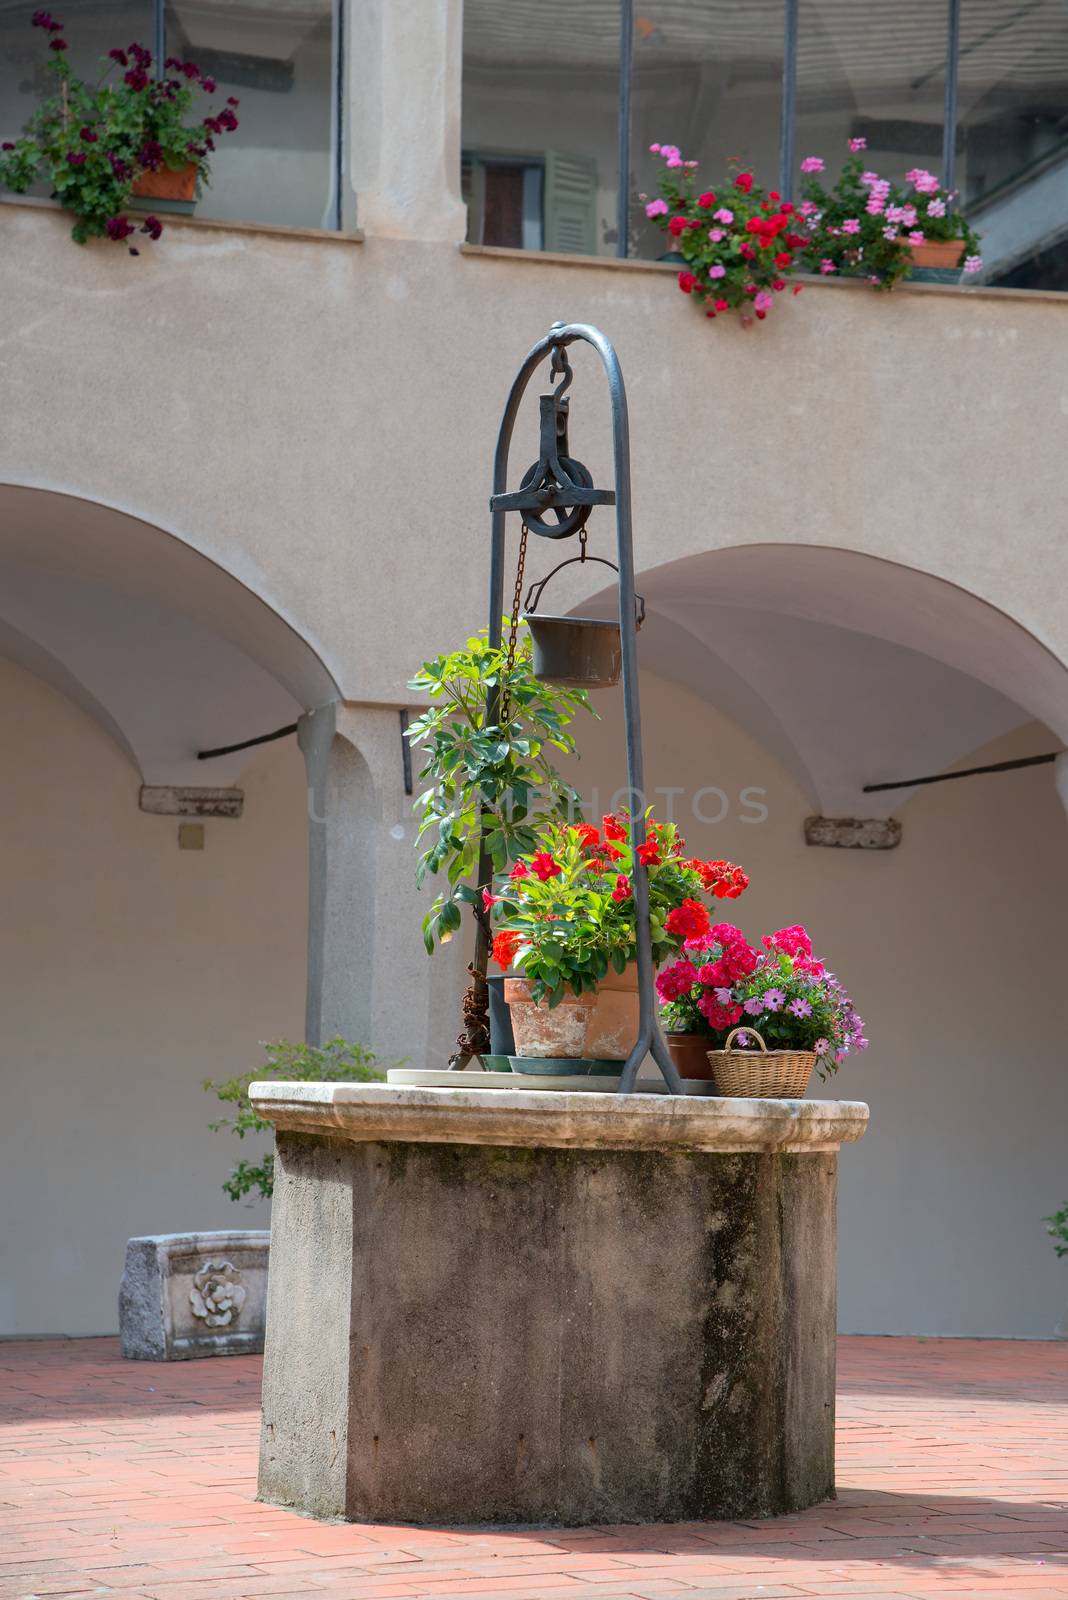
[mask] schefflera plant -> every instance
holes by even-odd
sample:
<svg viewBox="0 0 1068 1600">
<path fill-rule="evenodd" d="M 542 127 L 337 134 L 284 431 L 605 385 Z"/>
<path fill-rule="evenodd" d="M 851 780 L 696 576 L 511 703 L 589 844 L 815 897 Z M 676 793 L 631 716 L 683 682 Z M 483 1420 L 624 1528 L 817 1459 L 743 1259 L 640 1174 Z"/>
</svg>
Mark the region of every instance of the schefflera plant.
<svg viewBox="0 0 1068 1600">
<path fill-rule="evenodd" d="M 423 919 L 423 936 L 428 955 L 460 930 L 463 904 L 470 906 L 482 934 L 475 963 L 484 980 L 490 923 L 484 899 L 494 876 L 534 847 L 537 818 L 555 814 L 571 822 L 581 819 L 580 796 L 554 765 L 553 754 L 572 755 L 577 748 L 569 727 L 580 709 L 595 715 L 584 690 L 551 685 L 534 677 L 530 633 L 520 627 L 514 644 L 491 645 L 484 630 L 459 649 L 426 662 L 408 685 L 435 703 L 407 729 L 410 742 L 423 748 L 426 759 L 419 778 L 432 781 L 414 804 L 419 816 L 417 882 L 422 886 L 428 874 L 445 876 L 446 884 Z M 480 860 L 483 835 L 488 859 Z"/>
</svg>

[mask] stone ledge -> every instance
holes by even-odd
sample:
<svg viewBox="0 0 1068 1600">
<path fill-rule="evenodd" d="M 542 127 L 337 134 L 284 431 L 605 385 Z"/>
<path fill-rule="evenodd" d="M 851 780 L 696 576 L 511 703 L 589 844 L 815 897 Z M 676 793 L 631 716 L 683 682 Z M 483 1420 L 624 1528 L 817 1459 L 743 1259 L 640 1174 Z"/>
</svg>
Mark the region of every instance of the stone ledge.
<svg viewBox="0 0 1068 1600">
<path fill-rule="evenodd" d="M 424 1088 L 339 1083 L 293 1083 L 265 1081 L 252 1083 L 249 1097 L 256 1111 L 282 1131 L 310 1133 L 356 1142 L 392 1142 L 622 1150 L 785 1153 L 832 1150 L 863 1137 L 870 1112 L 861 1102 L 680 1097 L 492 1089 Z"/>
</svg>

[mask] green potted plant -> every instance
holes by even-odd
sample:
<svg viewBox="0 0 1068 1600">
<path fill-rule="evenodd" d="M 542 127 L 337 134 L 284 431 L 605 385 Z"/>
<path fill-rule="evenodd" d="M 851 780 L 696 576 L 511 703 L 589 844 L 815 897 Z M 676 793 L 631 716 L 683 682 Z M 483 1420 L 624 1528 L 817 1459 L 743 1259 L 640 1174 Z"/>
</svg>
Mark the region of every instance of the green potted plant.
<svg viewBox="0 0 1068 1600">
<path fill-rule="evenodd" d="M 809 238 L 804 251 L 805 264 L 812 272 L 866 276 L 879 287 L 890 288 L 906 276 L 954 282 L 962 271 L 970 275 L 982 269 L 978 236 L 957 208 L 955 193 L 942 188 L 937 177 L 920 167 L 909 171 L 904 185 L 892 183 L 866 166 L 864 137 L 849 139 L 849 154 L 834 185 L 828 187 L 821 177 L 826 165 L 820 157 L 808 156 L 801 163 L 803 200 L 798 208 Z"/>
<path fill-rule="evenodd" d="M 524 624 L 500 646 L 490 646 L 484 630 L 458 649 L 426 662 L 408 686 L 431 701 L 429 708 L 408 728 L 407 736 L 426 756 L 420 776 L 431 784 L 415 803 L 419 816 L 417 880 L 421 885 L 429 875 L 446 881 L 423 920 L 423 937 L 428 954 L 454 937 L 462 924 L 462 908 L 467 905 L 476 926 L 476 941 L 456 1058 L 489 1053 L 487 970 L 491 933 L 488 911 L 492 878 L 535 846 L 538 813 L 572 819 L 581 813 L 578 793 L 557 770 L 553 756 L 575 754 L 576 744 L 569 727 L 580 710 L 593 713 L 586 691 L 547 684 L 534 676 L 531 638 Z"/>
<path fill-rule="evenodd" d="M 264 1044 L 267 1062 L 223 1081 L 204 1080 L 202 1087 L 235 1110 L 233 1115 L 221 1117 L 209 1124 L 212 1130 L 229 1130 L 242 1140 L 247 1136 L 274 1138 L 272 1125 L 257 1115 L 249 1100 L 249 1085 L 254 1081 L 267 1080 L 327 1082 L 346 1081 L 368 1082 L 381 1081 L 387 1076 L 374 1054 L 360 1045 L 336 1037 L 319 1046 L 281 1041 Z M 256 1160 L 239 1159 L 222 1188 L 236 1203 L 251 1193 L 254 1198 L 270 1199 L 273 1195 L 274 1172 L 274 1151 L 263 1151 Z"/>
<path fill-rule="evenodd" d="M 90 85 L 76 76 L 71 68 L 62 24 L 46 11 L 36 11 L 31 24 L 46 35 L 53 88 L 28 121 L 20 138 L 0 141 L 0 186 L 25 194 L 42 175 L 50 182 L 54 194 L 75 219 L 71 235 L 78 244 L 97 236 L 122 244 L 137 230 L 126 211 L 137 196 L 168 201 L 193 201 L 198 182 L 207 182 L 217 137 L 238 128 L 233 96 L 217 114 L 190 120 L 194 91 L 213 96 L 218 85 L 193 63 L 168 57 L 162 76 L 154 76 L 152 52 L 136 43 L 109 51 L 100 80 Z M 155 241 L 162 234 L 162 222 L 151 214 L 140 225 L 140 232 Z"/>
<path fill-rule="evenodd" d="M 519 973 L 505 982 L 517 1052 L 512 1068 L 523 1073 L 617 1073 L 638 1035 L 639 1005 L 636 960 L 636 918 L 632 884 L 634 863 L 627 816 L 604 816 L 603 832 L 590 824 L 549 820 L 538 831 L 534 849 L 519 859 L 492 896 L 493 915 L 499 924 L 493 947 L 495 961 Z M 658 963 L 682 951 L 687 941 L 706 938 L 711 924 L 703 897 L 718 891 L 740 895 L 749 882 L 742 870 L 726 862 L 707 863 L 685 857 L 685 847 L 675 824 L 659 824 L 649 818 L 647 840 L 638 850 L 648 878 L 653 960 Z"/>
<path fill-rule="evenodd" d="M 725 923 L 711 926 L 706 940 L 691 941 L 680 959 L 658 974 L 657 985 L 669 1047 L 683 1077 L 712 1079 L 718 1093 L 729 1096 L 802 1096 L 814 1068 L 822 1078 L 835 1070 L 850 1051 L 867 1048 L 864 1026 L 843 986 L 821 960 L 813 957 L 811 940 L 804 928 L 797 924 L 763 937 L 761 950 L 751 945 L 738 927 Z"/>
<path fill-rule="evenodd" d="M 1053 1241 L 1053 1248 L 1059 1259 L 1068 1256 L 1068 1201 L 1062 1207 L 1051 1215 L 1042 1219 L 1046 1226 L 1046 1231 Z M 1054 1337 L 1068 1339 L 1068 1311 L 1067 1309 L 1054 1330 Z"/>
</svg>

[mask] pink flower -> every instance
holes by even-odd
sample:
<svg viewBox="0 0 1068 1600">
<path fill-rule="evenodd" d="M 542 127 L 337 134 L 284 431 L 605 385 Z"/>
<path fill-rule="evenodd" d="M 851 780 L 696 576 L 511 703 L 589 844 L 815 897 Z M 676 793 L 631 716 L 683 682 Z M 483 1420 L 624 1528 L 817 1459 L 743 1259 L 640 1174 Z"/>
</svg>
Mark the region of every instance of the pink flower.
<svg viewBox="0 0 1068 1600">
<path fill-rule="evenodd" d="M 849 149 L 854 153 L 865 150 L 867 142 L 865 137 L 853 137 L 848 140 Z"/>
<path fill-rule="evenodd" d="M 826 275 L 834 273 L 836 270 L 835 264 L 831 260 L 824 258 L 820 263 L 820 270 L 821 274 Z"/>
<path fill-rule="evenodd" d="M 823 159 L 814 156 L 810 156 L 803 159 L 800 165 L 800 170 L 806 174 L 822 172 L 825 166 Z"/>
<path fill-rule="evenodd" d="M 680 959 L 660 972 L 656 980 L 656 988 L 661 1001 L 667 1003 L 678 999 L 687 994 L 697 981 L 697 970 L 691 961 Z"/>
<path fill-rule="evenodd" d="M 710 242 L 715 243 L 721 242 L 725 235 L 722 229 L 717 228 L 709 230 L 708 237 Z"/>
<path fill-rule="evenodd" d="M 843 221 L 842 226 L 842 232 L 853 235 L 858 234 L 861 230 L 861 224 L 859 220 L 851 218 Z"/>
<path fill-rule="evenodd" d="M 908 237 L 909 242 L 914 245 L 919 245 L 925 243 L 925 236 L 921 229 L 909 232 Z"/>
<path fill-rule="evenodd" d="M 650 153 L 659 154 L 662 146 L 658 143 L 652 143 L 649 147 Z"/>
<path fill-rule="evenodd" d="M 964 262 L 963 271 L 968 274 L 978 273 L 982 268 L 983 264 L 981 256 L 977 255 L 968 255 Z"/>
<path fill-rule="evenodd" d="M 754 309 L 757 313 L 766 312 L 771 306 L 773 302 L 771 294 L 765 291 L 761 291 L 756 294 L 753 303 Z"/>
<path fill-rule="evenodd" d="M 724 225 L 728 225 L 734 221 L 734 213 L 725 207 L 719 207 L 713 214 L 713 220 L 723 223 Z"/>
<path fill-rule="evenodd" d="M 726 276 L 726 269 L 722 264 L 718 263 L 709 268 L 709 277 L 712 279 L 719 279 Z"/>
<path fill-rule="evenodd" d="M 946 215 L 946 205 L 944 201 L 940 199 L 934 199 L 929 202 L 927 209 L 928 215 L 932 217 L 941 218 Z"/>
<path fill-rule="evenodd" d="M 645 208 L 646 216 L 651 219 L 664 214 L 668 213 L 668 206 L 666 200 L 659 198 L 648 203 Z"/>
<path fill-rule="evenodd" d="M 883 228 L 883 237 L 891 241 L 895 240 L 897 237 L 897 229 L 893 226 Z"/>
<path fill-rule="evenodd" d="M 817 207 L 813 202 L 805 200 L 801 203 L 798 209 L 801 215 L 807 218 L 817 212 Z"/>
<path fill-rule="evenodd" d="M 940 188 L 939 179 L 925 169 L 913 169 L 905 175 L 907 180 L 911 182 L 918 192 L 925 194 L 936 194 Z"/>
<path fill-rule="evenodd" d="M 681 166 L 681 158 L 679 149 L 675 146 L 666 144 L 660 146 L 659 152 L 663 159 L 669 163 Z"/>
</svg>

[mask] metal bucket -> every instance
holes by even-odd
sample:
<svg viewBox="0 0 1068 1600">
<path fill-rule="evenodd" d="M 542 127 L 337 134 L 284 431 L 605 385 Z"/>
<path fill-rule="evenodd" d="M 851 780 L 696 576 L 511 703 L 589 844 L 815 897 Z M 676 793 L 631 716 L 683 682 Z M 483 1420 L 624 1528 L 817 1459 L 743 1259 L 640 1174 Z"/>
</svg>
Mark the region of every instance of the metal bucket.
<svg viewBox="0 0 1068 1600">
<path fill-rule="evenodd" d="M 525 618 L 532 638 L 534 676 L 541 680 L 562 685 L 591 689 L 612 687 L 619 682 L 621 674 L 621 640 L 618 620 L 604 621 L 567 616 L 561 617 L 528 613 Z"/>
</svg>

